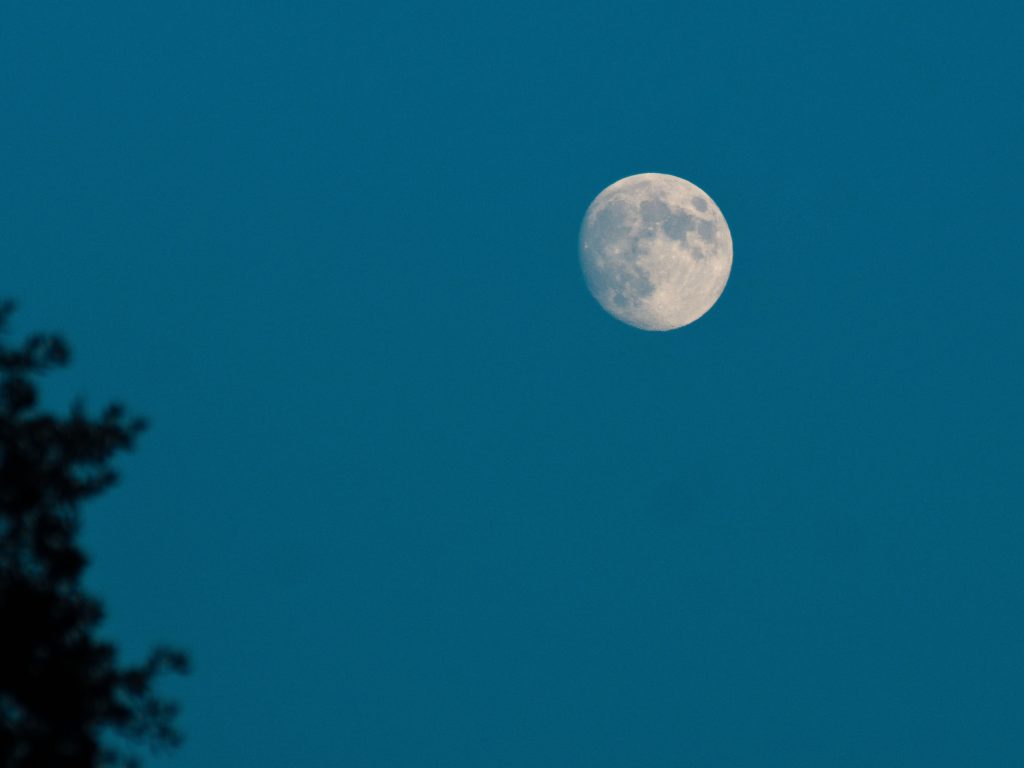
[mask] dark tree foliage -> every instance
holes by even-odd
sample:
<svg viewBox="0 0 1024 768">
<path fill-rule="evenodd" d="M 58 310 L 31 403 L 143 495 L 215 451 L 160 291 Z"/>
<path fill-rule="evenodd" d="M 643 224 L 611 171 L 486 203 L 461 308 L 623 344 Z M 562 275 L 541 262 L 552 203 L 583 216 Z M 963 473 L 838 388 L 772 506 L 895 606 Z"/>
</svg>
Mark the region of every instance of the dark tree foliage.
<svg viewBox="0 0 1024 768">
<path fill-rule="evenodd" d="M 165 648 L 156 649 L 144 664 L 128 667 L 119 662 L 116 646 L 96 637 L 102 614 L 101 603 L 82 589 L 82 574 L 87 562 L 78 542 L 81 503 L 109 488 L 117 477 L 110 463 L 117 454 L 130 449 L 145 423 L 126 415 L 122 407 L 113 404 L 94 418 L 79 403 L 66 415 L 47 414 L 38 404 L 37 378 L 44 372 L 68 364 L 70 350 L 58 336 L 36 335 L 12 346 L 5 331 L 13 305 L 0 303 L 0 768 L 84 768 L 140 765 L 134 745 L 158 750 L 172 748 L 181 741 L 175 726 L 177 706 L 155 695 L 153 681 L 163 671 L 186 673 L 187 659 L 181 652 Z"/>
</svg>

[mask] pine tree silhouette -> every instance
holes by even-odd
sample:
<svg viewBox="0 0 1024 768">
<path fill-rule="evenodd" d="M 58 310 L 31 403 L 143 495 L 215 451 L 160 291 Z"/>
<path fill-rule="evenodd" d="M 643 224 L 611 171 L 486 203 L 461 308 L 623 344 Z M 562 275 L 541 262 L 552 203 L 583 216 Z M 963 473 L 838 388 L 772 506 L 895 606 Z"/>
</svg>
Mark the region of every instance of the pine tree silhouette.
<svg viewBox="0 0 1024 768">
<path fill-rule="evenodd" d="M 157 696 L 153 680 L 164 671 L 187 673 L 188 659 L 180 651 L 159 647 L 140 666 L 122 666 L 115 645 L 96 636 L 103 615 L 101 603 L 82 588 L 82 576 L 87 560 L 78 542 L 81 503 L 109 488 L 117 479 L 110 462 L 118 453 L 129 450 L 145 426 L 143 420 L 129 417 L 120 405 L 110 405 L 99 416 L 90 416 L 81 404 L 74 405 L 66 415 L 55 415 L 39 408 L 37 379 L 47 371 L 69 364 L 69 348 L 59 336 L 39 334 L 12 345 L 7 340 L 7 325 L 14 306 L 9 302 L 0 304 L 0 768 L 92 768 L 96 766 L 139 766 L 138 746 L 159 750 L 176 747 L 182 739 L 175 725 L 178 706 Z"/>
</svg>

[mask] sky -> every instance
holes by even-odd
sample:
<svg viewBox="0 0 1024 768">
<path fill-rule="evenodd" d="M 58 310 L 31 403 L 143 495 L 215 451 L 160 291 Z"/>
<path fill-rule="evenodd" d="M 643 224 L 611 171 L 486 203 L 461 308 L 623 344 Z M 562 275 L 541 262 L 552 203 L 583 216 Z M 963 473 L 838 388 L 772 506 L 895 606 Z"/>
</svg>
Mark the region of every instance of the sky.
<svg viewBox="0 0 1024 768">
<path fill-rule="evenodd" d="M 90 585 L 107 603 L 106 630 L 131 661 L 160 641 L 189 649 L 195 673 L 164 688 L 182 701 L 186 745 L 152 766 L 646 768 L 1006 766 L 1024 764 L 1024 556 L 1024 324 L 1021 201 L 1024 65 L 1020 4 L 940 2 L 402 3 L 11 0 L 0 6 L 0 293 L 20 302 L 14 331 L 59 330 L 73 343 L 74 365 L 46 382 L 51 402 L 121 400 L 152 422 L 114 490 L 85 509 Z M 613 320 L 587 293 L 577 255 L 578 228 L 590 200 L 615 180 L 642 171 L 680 175 L 710 193 L 728 220 L 734 243 L 733 271 L 721 300 L 698 322 L 671 333 L 646 333 Z"/>
</svg>

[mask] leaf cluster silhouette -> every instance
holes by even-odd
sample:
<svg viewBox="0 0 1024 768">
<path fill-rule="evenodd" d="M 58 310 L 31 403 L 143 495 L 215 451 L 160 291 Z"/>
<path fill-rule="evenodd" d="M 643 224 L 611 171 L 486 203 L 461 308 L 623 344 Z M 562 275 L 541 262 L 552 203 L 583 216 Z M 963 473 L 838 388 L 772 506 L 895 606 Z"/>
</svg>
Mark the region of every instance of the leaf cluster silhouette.
<svg viewBox="0 0 1024 768">
<path fill-rule="evenodd" d="M 0 768 L 84 768 L 140 765 L 139 746 L 158 751 L 176 747 L 182 738 L 176 726 L 177 705 L 158 696 L 153 683 L 162 672 L 187 673 L 188 661 L 183 652 L 159 647 L 142 663 L 134 666 L 121 664 L 116 646 L 97 635 L 103 617 L 102 602 L 85 591 L 81 580 L 88 561 L 78 541 L 82 503 L 108 489 L 118 478 L 110 462 L 120 453 L 131 449 L 146 424 L 115 403 L 93 417 L 77 402 L 65 416 L 48 412 L 39 405 L 38 378 L 69 363 L 69 347 L 58 335 L 35 334 L 17 344 L 8 342 L 6 329 L 14 306 L 9 302 L 0 304 Z"/>
</svg>

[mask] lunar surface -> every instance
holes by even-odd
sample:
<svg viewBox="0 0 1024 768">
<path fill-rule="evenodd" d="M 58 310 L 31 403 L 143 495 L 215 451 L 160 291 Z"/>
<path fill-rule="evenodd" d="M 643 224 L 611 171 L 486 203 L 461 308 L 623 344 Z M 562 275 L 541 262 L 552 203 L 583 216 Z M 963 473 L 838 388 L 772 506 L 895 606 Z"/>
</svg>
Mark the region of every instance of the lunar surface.
<svg viewBox="0 0 1024 768">
<path fill-rule="evenodd" d="M 732 238 L 726 222 L 716 203 L 699 187 L 681 178 L 665 174 L 647 173 L 626 177 L 603 190 L 588 207 L 580 232 L 580 257 L 588 289 L 604 309 L 619 320 L 641 329 L 663 331 L 677 328 L 696 321 L 712 307 L 724 290 L 732 265 Z"/>
</svg>

